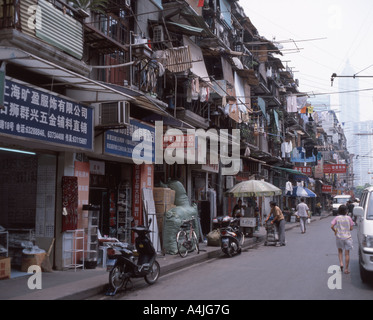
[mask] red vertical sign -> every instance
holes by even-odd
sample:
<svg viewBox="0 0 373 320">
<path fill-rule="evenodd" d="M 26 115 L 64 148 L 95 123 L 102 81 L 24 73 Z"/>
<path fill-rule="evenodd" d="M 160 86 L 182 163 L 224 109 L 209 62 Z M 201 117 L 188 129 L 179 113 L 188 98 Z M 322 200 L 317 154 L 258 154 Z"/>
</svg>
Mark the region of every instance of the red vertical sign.
<svg viewBox="0 0 373 320">
<path fill-rule="evenodd" d="M 154 166 L 151 164 L 143 164 L 141 165 L 134 165 L 133 178 L 133 186 L 132 201 L 133 205 L 132 210 L 132 214 L 135 220 L 135 224 L 141 225 L 144 224 L 143 216 L 142 193 L 142 188 L 149 188 L 153 189 Z"/>
<path fill-rule="evenodd" d="M 149 188 L 153 189 L 154 168 L 153 164 L 149 165 L 150 164 L 143 164 L 141 165 L 134 165 L 133 178 L 132 207 L 132 214 L 135 221 L 135 225 L 144 225 L 143 211 L 142 192 L 142 188 Z M 135 236 L 133 233 L 132 238 L 133 242 Z"/>
<path fill-rule="evenodd" d="M 83 205 L 88 204 L 89 200 L 89 184 L 90 166 L 89 162 L 83 162 L 75 161 L 74 166 L 74 176 L 78 178 L 78 229 L 87 227 L 87 225 L 83 225 L 82 213 L 82 209 Z"/>
<path fill-rule="evenodd" d="M 133 212 L 132 214 L 135 220 L 135 224 L 138 225 L 138 224 L 142 224 L 142 211 L 141 190 L 141 165 L 134 165 L 133 178 L 133 188 L 132 197 L 133 197 L 132 201 L 133 205 L 132 208 Z"/>
</svg>

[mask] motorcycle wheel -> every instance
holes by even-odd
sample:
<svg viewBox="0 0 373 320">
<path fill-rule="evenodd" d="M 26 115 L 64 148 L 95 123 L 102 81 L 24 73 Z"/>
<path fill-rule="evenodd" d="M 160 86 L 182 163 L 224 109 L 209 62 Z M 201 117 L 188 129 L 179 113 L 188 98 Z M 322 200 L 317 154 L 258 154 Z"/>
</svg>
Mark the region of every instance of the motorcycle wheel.
<svg viewBox="0 0 373 320">
<path fill-rule="evenodd" d="M 124 266 L 116 265 L 115 265 L 109 274 L 109 283 L 113 289 L 117 290 L 116 291 L 122 288 L 127 279 L 123 274 L 124 272 Z"/>
<path fill-rule="evenodd" d="M 144 277 L 145 281 L 150 285 L 154 284 L 158 279 L 160 274 L 160 266 L 158 262 L 156 261 L 154 261 L 151 271 L 146 275 Z"/>
<path fill-rule="evenodd" d="M 223 249 L 223 251 L 228 257 L 232 257 L 234 252 L 234 250 L 231 245 L 231 242 L 228 247 L 228 248 Z"/>
</svg>

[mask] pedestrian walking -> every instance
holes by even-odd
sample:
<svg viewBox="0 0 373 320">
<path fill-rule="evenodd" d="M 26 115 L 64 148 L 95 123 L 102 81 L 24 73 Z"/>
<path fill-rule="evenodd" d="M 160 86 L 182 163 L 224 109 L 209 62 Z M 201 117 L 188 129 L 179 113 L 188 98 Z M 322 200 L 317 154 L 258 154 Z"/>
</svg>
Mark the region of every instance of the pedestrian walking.
<svg viewBox="0 0 373 320">
<path fill-rule="evenodd" d="M 353 241 L 351 236 L 351 232 L 354 224 L 350 216 L 347 215 L 348 209 L 346 205 L 341 205 L 338 210 L 339 215 L 335 217 L 331 223 L 331 228 L 334 232 L 336 237 L 336 245 L 338 250 L 338 254 L 340 265 L 342 273 L 345 266 L 344 274 L 350 273 L 349 268 L 350 255 L 349 254 L 353 247 Z M 343 263 L 343 250 L 345 254 L 345 265 Z"/>
<path fill-rule="evenodd" d="M 306 227 L 307 219 L 310 219 L 309 208 L 305 202 L 304 203 L 305 199 L 303 198 L 301 198 L 301 202 L 297 205 L 296 209 L 299 217 L 300 219 L 300 224 L 301 232 L 302 234 L 306 233 Z"/>
<path fill-rule="evenodd" d="M 285 221 L 284 216 L 280 208 L 278 207 L 276 202 L 272 201 L 270 203 L 271 211 L 265 222 L 265 223 L 269 220 L 272 215 L 273 219 L 270 223 L 275 225 L 277 227 L 279 235 L 279 242 L 280 246 L 284 246 L 286 245 L 285 240 Z"/>
<path fill-rule="evenodd" d="M 353 217 L 353 210 L 355 206 L 356 205 L 354 205 L 352 200 L 349 200 L 346 205 L 347 205 L 348 211 L 348 215 L 351 217 Z"/>
</svg>

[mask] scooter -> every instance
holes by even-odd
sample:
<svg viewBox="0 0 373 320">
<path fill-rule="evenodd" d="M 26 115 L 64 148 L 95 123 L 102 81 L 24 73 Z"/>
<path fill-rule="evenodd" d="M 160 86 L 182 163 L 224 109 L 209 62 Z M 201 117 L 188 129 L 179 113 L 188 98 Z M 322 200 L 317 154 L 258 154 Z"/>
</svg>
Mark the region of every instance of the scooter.
<svg viewBox="0 0 373 320">
<path fill-rule="evenodd" d="M 222 251 L 228 256 L 231 257 L 235 254 L 240 254 L 242 250 L 242 246 L 244 242 L 244 233 L 240 231 L 240 227 L 236 224 L 241 220 L 236 218 L 232 218 L 228 216 L 218 217 L 213 220 L 214 224 L 219 227 L 221 236 L 220 234 L 221 247 Z"/>
<path fill-rule="evenodd" d="M 160 273 L 160 266 L 156 259 L 157 254 L 151 241 L 148 236 L 150 232 L 149 227 L 141 226 L 137 226 L 129 229 L 138 234 L 136 238 L 135 243 L 136 251 L 132 245 L 126 244 L 119 245 L 115 244 L 108 248 L 107 253 L 109 259 L 115 260 L 113 267 L 110 271 L 109 276 L 109 281 L 110 287 L 106 294 L 106 295 L 113 296 L 122 288 L 128 289 L 129 286 L 132 286 L 131 278 L 139 278 L 144 277 L 145 281 L 150 285 L 154 284 L 158 280 Z M 138 253 L 138 259 L 135 258 Z M 149 224 L 150 226 L 151 221 L 150 219 Z"/>
</svg>

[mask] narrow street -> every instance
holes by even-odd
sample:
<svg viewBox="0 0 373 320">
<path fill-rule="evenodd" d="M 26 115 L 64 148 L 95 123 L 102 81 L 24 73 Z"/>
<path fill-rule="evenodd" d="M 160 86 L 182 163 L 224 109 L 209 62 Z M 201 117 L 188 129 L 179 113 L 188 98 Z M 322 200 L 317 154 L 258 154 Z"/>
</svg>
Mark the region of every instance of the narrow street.
<svg viewBox="0 0 373 320">
<path fill-rule="evenodd" d="M 212 300 L 276 300 L 280 299 L 289 300 L 306 300 L 310 299 L 323 300 L 364 300 L 373 298 L 373 285 L 366 285 L 361 282 L 359 272 L 357 250 L 356 246 L 352 253 L 350 266 L 351 274 L 347 275 L 342 274 L 342 289 L 329 289 L 328 280 L 334 273 L 328 274 L 328 268 L 333 265 L 339 265 L 334 236 L 330 228 L 331 217 L 313 223 L 309 226 L 306 234 L 302 235 L 297 227 L 286 232 L 287 246 L 281 247 L 265 246 L 261 244 L 254 249 L 250 249 L 230 259 L 223 257 L 209 261 L 160 278 L 157 284 L 153 286 L 139 286 L 115 298 L 123 300 Z M 353 236 L 356 245 L 356 233 L 354 229 Z"/>
</svg>

